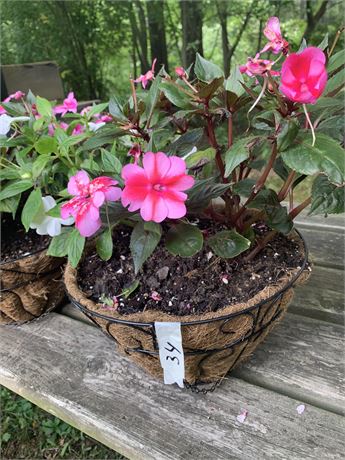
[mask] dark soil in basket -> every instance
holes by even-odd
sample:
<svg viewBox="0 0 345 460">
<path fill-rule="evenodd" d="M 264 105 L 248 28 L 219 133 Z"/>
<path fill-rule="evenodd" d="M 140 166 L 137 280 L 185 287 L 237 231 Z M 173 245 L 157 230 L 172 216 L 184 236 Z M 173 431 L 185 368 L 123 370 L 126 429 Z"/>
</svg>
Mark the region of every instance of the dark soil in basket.
<svg viewBox="0 0 345 460">
<path fill-rule="evenodd" d="M 126 228 L 121 228 L 114 236 L 114 254 L 108 262 L 102 261 L 96 253 L 89 254 L 80 265 L 78 272 L 78 284 L 85 294 L 96 302 L 104 303 L 109 311 L 116 309 L 121 314 L 129 314 L 149 309 L 154 309 L 177 315 L 184 315 L 214 311 L 233 303 L 247 301 L 269 284 L 274 284 L 291 269 L 302 265 L 304 258 L 297 241 L 289 239 L 282 235 L 278 235 L 251 262 L 245 262 L 242 254 L 234 259 L 219 259 L 207 247 L 191 258 L 174 257 L 160 244 L 135 278 L 132 259 L 129 251 L 130 239 L 130 231 Z M 140 283 L 136 290 L 126 299 L 121 294 L 136 278 Z M 264 234 L 268 229 L 262 225 L 256 228 L 257 233 Z M 214 233 L 215 229 L 205 229 L 210 233 Z"/>
<path fill-rule="evenodd" d="M 21 224 L 9 218 L 1 218 L 1 263 L 11 261 L 38 251 L 48 246 L 50 241 L 50 237 L 38 235 L 35 230 L 30 230 L 27 234 Z"/>
</svg>

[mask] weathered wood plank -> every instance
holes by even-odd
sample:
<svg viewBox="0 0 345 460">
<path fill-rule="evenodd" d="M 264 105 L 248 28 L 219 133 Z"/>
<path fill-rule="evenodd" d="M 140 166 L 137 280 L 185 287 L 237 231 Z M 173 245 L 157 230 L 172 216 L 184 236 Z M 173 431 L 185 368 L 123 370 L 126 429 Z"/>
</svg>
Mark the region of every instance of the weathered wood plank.
<svg viewBox="0 0 345 460">
<path fill-rule="evenodd" d="M 256 349 L 250 361 L 235 371 L 235 375 L 250 382 L 295 398 L 298 398 L 322 408 L 343 414 L 345 409 L 345 389 L 344 380 L 345 370 L 343 357 L 344 343 L 344 327 L 291 314 L 287 314 L 286 318 L 276 327 L 261 346 Z"/>
<path fill-rule="evenodd" d="M 345 241 L 343 232 L 330 232 L 327 230 L 322 230 L 307 228 L 301 229 L 301 233 L 305 239 L 309 249 L 311 259 L 315 264 L 327 267 L 343 270 L 344 268 L 344 253 Z"/>
<path fill-rule="evenodd" d="M 234 374 L 248 381 L 292 397 L 303 400 L 316 406 L 342 414 L 345 406 L 345 388 L 344 381 L 345 369 L 341 354 L 345 344 L 344 337 L 344 329 L 341 325 L 337 325 L 304 317 L 299 315 L 288 314 L 285 318 L 254 353 L 252 359 L 236 370 Z M 84 322 L 89 320 L 81 313 L 71 305 L 64 307 L 64 313 Z"/>
<path fill-rule="evenodd" d="M 311 228 L 315 229 L 324 230 L 328 232 L 332 232 L 344 231 L 345 225 L 345 214 L 334 215 L 330 215 L 326 217 L 320 215 L 310 216 L 308 215 L 308 211 L 303 211 L 296 219 L 295 221 L 298 228 Z"/>
<path fill-rule="evenodd" d="M 295 313 L 314 318 L 332 322 L 336 324 L 344 324 L 345 293 L 344 292 L 345 274 L 344 270 L 328 268 L 314 265 L 311 277 L 305 285 L 296 288 L 294 299 L 289 307 L 289 311 Z"/>
<path fill-rule="evenodd" d="M 344 419 L 338 415 L 308 405 L 302 416 L 295 411 L 298 401 L 252 385 L 236 378 L 232 378 L 223 383 L 215 392 L 204 396 L 162 384 L 150 378 L 139 369 L 114 352 L 114 344 L 94 328 L 61 315 L 52 314 L 40 321 L 14 329 L 6 328 L 1 329 L 0 344 L 0 377 L 1 383 L 92 436 L 112 448 L 133 459 L 205 459 L 258 458 L 258 452 L 262 458 L 289 459 L 313 458 L 332 459 L 343 458 L 345 444 L 343 435 Z M 235 419 L 241 409 L 248 409 L 248 417 L 242 425 Z"/>
</svg>

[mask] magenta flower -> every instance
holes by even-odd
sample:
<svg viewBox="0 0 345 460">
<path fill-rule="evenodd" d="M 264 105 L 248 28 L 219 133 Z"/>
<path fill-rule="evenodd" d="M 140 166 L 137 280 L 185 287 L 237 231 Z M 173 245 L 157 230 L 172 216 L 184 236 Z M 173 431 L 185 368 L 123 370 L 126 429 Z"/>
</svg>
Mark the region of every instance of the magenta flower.
<svg viewBox="0 0 345 460">
<path fill-rule="evenodd" d="M 275 62 L 265 59 L 259 59 L 259 54 L 256 54 L 255 58 L 248 57 L 248 60 L 246 64 L 239 67 L 241 73 L 246 73 L 248 76 L 253 77 L 257 75 L 264 75 L 269 71 L 272 76 L 278 76 L 280 72 L 271 70 L 272 66 Z"/>
<path fill-rule="evenodd" d="M 117 201 L 121 195 L 121 190 L 115 186 L 119 182 L 109 177 L 103 176 L 90 180 L 88 175 L 85 171 L 81 170 L 76 175 L 71 177 L 68 184 L 68 190 L 69 194 L 75 196 L 61 207 L 61 217 L 64 219 L 70 216 L 74 217 L 75 221 L 75 225 L 78 229 L 81 235 L 87 237 L 92 236 L 101 226 L 101 221 L 99 212 L 99 208 L 107 201 Z"/>
<path fill-rule="evenodd" d="M 280 23 L 278 17 L 271 17 L 267 22 L 266 26 L 264 30 L 264 34 L 269 41 L 262 50 L 261 53 L 271 50 L 275 55 L 282 51 L 285 55 L 288 51 L 289 43 L 282 37 L 280 27 Z"/>
<path fill-rule="evenodd" d="M 0 115 L 5 114 L 6 114 L 6 110 L 1 106 L 3 105 L 0 105 Z"/>
<path fill-rule="evenodd" d="M 62 105 L 59 105 L 54 108 L 54 113 L 57 114 L 61 114 L 61 116 L 63 116 L 68 112 L 77 113 L 77 107 L 78 103 L 74 96 L 74 92 L 70 92 L 67 97 L 68 98 L 65 98 Z"/>
<path fill-rule="evenodd" d="M 152 65 L 151 69 L 143 75 L 141 75 L 135 80 L 133 81 L 136 83 L 141 83 L 143 88 L 145 89 L 149 81 L 154 79 L 154 69 L 157 59 L 154 59 Z"/>
<path fill-rule="evenodd" d="M 309 47 L 298 53 L 293 53 L 288 56 L 284 62 L 281 71 L 281 80 L 280 91 L 289 99 L 295 102 L 306 103 L 315 103 L 318 98 L 322 95 L 327 82 L 327 74 L 325 66 L 326 59 L 325 55 L 321 49 L 314 47 Z"/>
<path fill-rule="evenodd" d="M 72 133 L 72 135 L 77 135 L 82 134 L 85 130 L 86 129 L 84 125 L 81 124 L 77 124 L 73 130 Z"/>
<path fill-rule="evenodd" d="M 176 156 L 168 156 L 162 152 L 154 153 L 148 152 L 143 155 L 143 168 L 135 164 L 127 164 L 122 170 L 122 177 L 125 182 L 125 187 L 122 193 L 122 205 L 129 206 L 128 210 L 132 212 L 140 209 L 140 213 L 143 220 L 148 221 L 161 222 L 167 218 L 175 219 L 183 217 L 186 213 L 186 209 L 185 202 L 188 196 L 182 192 L 192 187 L 194 183 L 194 178 L 186 174 L 186 164 L 184 160 Z"/>
<path fill-rule="evenodd" d="M 181 67 L 175 67 L 175 73 L 181 78 L 186 77 L 186 73 L 184 68 L 180 66 Z"/>
<path fill-rule="evenodd" d="M 11 94 L 5 99 L 4 100 L 5 103 L 9 102 L 13 99 L 15 100 L 19 100 L 25 96 L 25 93 L 21 91 L 16 91 L 15 93 Z"/>
</svg>

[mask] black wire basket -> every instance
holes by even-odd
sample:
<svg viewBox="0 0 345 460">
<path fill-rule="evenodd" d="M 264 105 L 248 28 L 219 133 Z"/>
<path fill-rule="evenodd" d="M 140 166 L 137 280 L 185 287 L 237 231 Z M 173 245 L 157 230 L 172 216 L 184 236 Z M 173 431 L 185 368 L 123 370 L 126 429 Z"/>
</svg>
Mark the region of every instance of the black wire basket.
<svg viewBox="0 0 345 460">
<path fill-rule="evenodd" d="M 301 266 L 289 273 L 289 280 L 285 279 L 259 293 L 245 304 L 234 304 L 212 313 L 200 315 L 176 317 L 156 310 L 150 310 L 130 315 L 110 316 L 102 313 L 102 306 L 87 298 L 77 286 L 77 271 L 67 264 L 65 275 L 65 282 L 71 303 L 82 312 L 116 342 L 120 350 L 155 377 L 162 378 L 163 372 L 160 365 L 158 345 L 155 330 L 155 321 L 181 321 L 185 368 L 185 383 L 198 391 L 210 391 L 203 389 L 199 390 L 197 385 L 213 382 L 213 390 L 223 377 L 239 363 L 248 358 L 257 346 L 266 336 L 275 324 L 281 320 L 293 296 L 293 287 L 306 281 L 311 272 L 308 262 L 308 254 L 304 239 L 296 230 L 295 237 L 299 238 L 301 249 L 304 253 L 304 259 Z"/>
</svg>

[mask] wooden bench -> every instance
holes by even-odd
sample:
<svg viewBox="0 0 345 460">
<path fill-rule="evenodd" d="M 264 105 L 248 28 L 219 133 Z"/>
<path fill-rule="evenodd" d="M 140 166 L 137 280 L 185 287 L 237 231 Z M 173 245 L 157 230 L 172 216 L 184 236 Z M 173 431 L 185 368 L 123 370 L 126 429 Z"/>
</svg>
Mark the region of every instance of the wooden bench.
<svg viewBox="0 0 345 460">
<path fill-rule="evenodd" d="M 243 459 L 344 459 L 345 445 L 344 410 L 345 406 L 344 375 L 344 221 L 342 217 L 318 218 L 303 218 L 298 219 L 298 226 L 307 240 L 314 263 L 314 272 L 308 286 L 300 288 L 286 317 L 257 350 L 250 361 L 240 367 L 213 392 L 203 395 L 163 384 L 151 378 L 125 358 L 115 352 L 115 344 L 70 306 L 65 306 L 60 313 L 54 313 L 38 321 L 17 328 L 5 327 L 0 330 L 0 383 L 115 450 L 132 459 L 183 459 L 198 460 L 238 458 Z M 243 408 L 249 412 L 243 424 L 236 418 Z M 299 404 L 305 404 L 305 411 L 299 415 L 296 409 Z"/>
<path fill-rule="evenodd" d="M 55 61 L 50 61 L 0 66 L 1 72 L 1 101 L 9 95 L 19 90 L 27 93 L 30 89 L 34 94 L 45 98 L 51 101 L 62 101 L 65 97 L 63 86 L 58 65 Z M 101 102 L 97 99 L 93 100 L 83 101 L 78 103 L 78 112 L 87 106 Z"/>
</svg>

